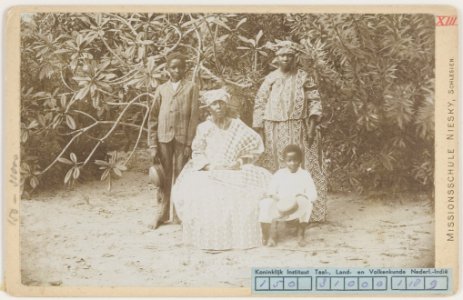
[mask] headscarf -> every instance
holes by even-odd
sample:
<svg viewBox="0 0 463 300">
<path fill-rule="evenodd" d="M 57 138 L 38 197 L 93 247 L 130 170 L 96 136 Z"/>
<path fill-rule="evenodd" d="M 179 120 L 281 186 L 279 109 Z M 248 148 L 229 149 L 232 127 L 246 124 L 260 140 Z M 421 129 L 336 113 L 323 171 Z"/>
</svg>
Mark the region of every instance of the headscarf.
<svg viewBox="0 0 463 300">
<path fill-rule="evenodd" d="M 277 56 L 279 55 L 286 54 L 297 54 L 301 49 L 300 45 L 291 41 L 283 40 L 275 40 L 275 43 L 268 43 L 266 47 L 274 51 Z"/>
<path fill-rule="evenodd" d="M 277 45 L 278 47 L 278 48 L 275 52 L 275 53 L 277 56 L 285 54 L 293 54 L 293 55 L 297 53 L 297 49 L 295 45 L 292 44 L 295 44 L 289 41 L 284 41 L 279 44 L 281 45 Z"/>
<path fill-rule="evenodd" d="M 231 96 L 230 95 L 225 89 L 217 89 L 213 90 L 209 90 L 207 91 L 202 95 L 203 103 L 207 106 L 211 105 L 214 101 L 221 100 L 228 104 L 229 101 Z"/>
</svg>

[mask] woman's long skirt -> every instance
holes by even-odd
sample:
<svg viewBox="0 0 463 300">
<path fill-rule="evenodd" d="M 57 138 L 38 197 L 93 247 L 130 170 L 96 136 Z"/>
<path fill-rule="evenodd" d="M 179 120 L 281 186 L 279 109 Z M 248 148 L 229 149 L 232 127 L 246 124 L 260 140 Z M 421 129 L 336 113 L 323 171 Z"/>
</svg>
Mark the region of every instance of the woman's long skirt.
<svg viewBox="0 0 463 300">
<path fill-rule="evenodd" d="M 182 222 L 183 237 L 184 243 L 203 249 L 221 250 L 232 249 L 243 249 L 261 246 L 261 233 L 258 219 L 259 213 L 259 202 L 264 195 L 271 176 L 270 172 L 262 168 L 250 165 L 244 166 L 242 170 L 236 171 L 226 170 L 204 171 L 193 171 L 188 164 L 178 178 L 172 190 L 172 198 L 178 215 Z"/>
</svg>

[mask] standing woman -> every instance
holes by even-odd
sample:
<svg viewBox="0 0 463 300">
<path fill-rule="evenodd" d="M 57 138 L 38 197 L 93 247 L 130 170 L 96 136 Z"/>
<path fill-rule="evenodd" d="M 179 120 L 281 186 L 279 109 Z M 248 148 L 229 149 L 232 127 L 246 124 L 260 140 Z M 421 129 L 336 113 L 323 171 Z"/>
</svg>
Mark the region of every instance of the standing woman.
<svg viewBox="0 0 463 300">
<path fill-rule="evenodd" d="M 263 137 L 265 144 L 265 151 L 260 160 L 262 166 L 273 172 L 284 167 L 283 150 L 288 144 L 298 144 L 304 152 L 302 166 L 311 173 L 317 189 L 318 197 L 314 204 L 311 220 L 317 222 L 325 221 L 326 209 L 326 180 L 321 155 L 320 133 L 317 129 L 321 116 L 321 106 L 320 97 L 314 79 L 304 70 L 297 68 L 297 61 L 296 56 L 298 52 L 297 44 L 289 41 L 282 41 L 276 44 L 276 62 L 279 68 L 266 76 L 256 96 L 253 117 L 253 128 Z"/>
</svg>

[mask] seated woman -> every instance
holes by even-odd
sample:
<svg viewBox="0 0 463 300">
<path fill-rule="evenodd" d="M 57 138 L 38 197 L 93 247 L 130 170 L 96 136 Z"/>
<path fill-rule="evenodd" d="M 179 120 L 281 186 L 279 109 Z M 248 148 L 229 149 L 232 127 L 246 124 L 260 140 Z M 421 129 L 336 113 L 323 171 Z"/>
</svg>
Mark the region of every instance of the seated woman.
<svg viewBox="0 0 463 300">
<path fill-rule="evenodd" d="M 184 243 L 203 249 L 221 250 L 230 249 L 243 249 L 261 246 L 261 233 L 258 220 L 259 201 L 263 196 L 271 178 L 271 174 L 266 170 L 252 164 L 264 150 L 262 141 L 259 135 L 240 120 L 229 117 L 227 107 L 230 96 L 224 89 L 207 91 L 204 95 L 204 102 L 210 114 L 209 118 L 198 126 L 196 134 L 192 144 L 192 158 L 186 165 L 179 176 L 172 190 L 172 200 L 183 225 Z"/>
</svg>

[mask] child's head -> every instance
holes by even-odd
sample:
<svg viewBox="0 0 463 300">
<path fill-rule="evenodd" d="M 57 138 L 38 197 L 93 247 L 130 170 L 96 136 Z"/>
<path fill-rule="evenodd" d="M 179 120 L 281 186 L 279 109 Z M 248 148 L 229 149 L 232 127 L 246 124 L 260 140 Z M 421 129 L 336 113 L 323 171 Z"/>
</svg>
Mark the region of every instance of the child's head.
<svg viewBox="0 0 463 300">
<path fill-rule="evenodd" d="M 291 145 L 286 146 L 283 151 L 283 157 L 287 167 L 292 173 L 296 172 L 299 168 L 302 162 L 302 152 L 301 148 L 297 145 L 293 144 L 289 144 Z"/>
<path fill-rule="evenodd" d="M 166 66 L 167 70 L 169 73 L 172 81 L 176 82 L 180 80 L 184 77 L 186 69 L 186 59 L 181 53 L 175 52 L 167 56 Z"/>
</svg>

